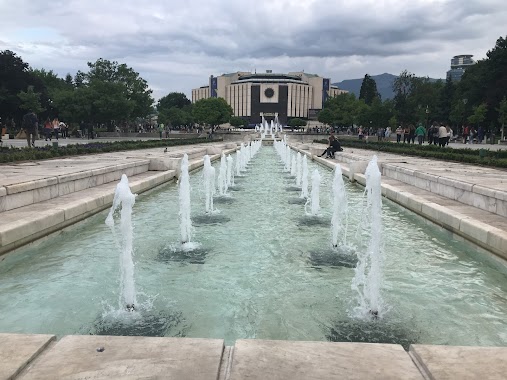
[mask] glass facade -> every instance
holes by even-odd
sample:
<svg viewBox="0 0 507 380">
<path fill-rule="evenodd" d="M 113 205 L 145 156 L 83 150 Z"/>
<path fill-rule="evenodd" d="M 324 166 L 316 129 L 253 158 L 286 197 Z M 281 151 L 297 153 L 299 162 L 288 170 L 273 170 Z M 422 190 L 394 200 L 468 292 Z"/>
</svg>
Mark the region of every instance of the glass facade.
<svg viewBox="0 0 507 380">
<path fill-rule="evenodd" d="M 473 55 L 459 55 L 455 56 L 451 59 L 451 69 L 447 73 L 447 78 L 451 78 L 452 81 L 459 81 L 464 73 L 467 67 L 471 66 L 476 62 L 472 59 Z"/>
</svg>

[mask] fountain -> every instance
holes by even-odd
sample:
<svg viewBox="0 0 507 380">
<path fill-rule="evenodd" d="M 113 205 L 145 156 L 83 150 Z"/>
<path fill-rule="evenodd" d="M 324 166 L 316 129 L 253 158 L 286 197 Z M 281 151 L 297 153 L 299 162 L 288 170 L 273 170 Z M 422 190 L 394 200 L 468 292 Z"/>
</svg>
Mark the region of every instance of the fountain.
<svg viewBox="0 0 507 380">
<path fill-rule="evenodd" d="M 328 224 L 309 227 L 297 225 L 297 217 L 303 213 L 303 204 L 288 204 L 287 176 L 281 174 L 287 146 L 280 140 L 275 149 L 262 149 L 241 180 L 241 191 L 234 193 L 237 202 L 232 207 L 224 203 L 221 214 L 232 218 L 228 225 L 197 222 L 199 216 L 214 217 L 213 207 L 202 202 L 192 202 L 192 223 L 200 244 L 211 253 L 206 256 L 184 251 L 178 214 L 183 173 L 178 184 L 166 184 L 135 198 L 135 211 L 132 215 L 136 234 L 127 251 L 135 252 L 135 298 L 123 297 L 123 283 L 119 311 L 117 276 L 110 276 L 117 263 L 117 251 L 108 248 L 114 246 L 114 237 L 103 223 L 107 213 L 101 213 L 6 256 L 0 262 L 0 305 L 5 305 L 0 322 L 2 332 L 34 332 L 59 335 L 101 333 L 123 335 L 187 336 L 205 338 L 224 337 L 227 346 L 246 336 L 264 339 L 354 341 L 409 344 L 505 345 L 507 303 L 506 270 L 474 246 L 414 216 L 411 212 L 389 202 L 380 203 L 379 173 L 370 167 L 367 173 L 368 189 L 364 205 L 360 186 L 345 182 L 348 202 L 336 201 L 340 198 L 321 196 L 319 218 Z M 301 181 L 304 194 L 304 176 L 319 170 L 322 195 L 338 187 L 339 174 L 320 167 L 303 156 Z M 352 234 L 345 242 L 345 231 L 332 236 L 330 223 L 337 205 L 346 205 L 350 231 L 359 228 L 365 232 L 356 240 Z M 132 321 L 113 328 L 94 328 L 95 316 L 103 316 L 104 305 L 113 305 L 120 321 Z M 199 198 L 203 175 L 190 173 L 189 181 L 192 200 Z M 356 247 L 349 257 L 363 260 L 354 265 L 344 261 L 343 245 Z M 158 251 L 170 241 L 180 251 L 160 256 Z M 132 196 L 122 206 L 118 195 L 114 205 L 127 215 L 127 203 L 134 205 Z M 359 224 L 364 209 L 374 226 Z M 147 315 L 146 298 L 150 301 L 153 319 Z M 385 234 L 386 249 L 382 249 L 381 236 Z M 256 154 L 257 144 L 252 142 L 252 154 Z M 355 275 L 363 280 L 357 282 L 351 286 Z M 204 169 L 209 177 L 209 158 Z M 128 312 L 126 304 L 136 306 Z M 379 275 L 384 265 L 386 276 Z M 384 279 L 385 289 L 378 280 Z M 170 328 L 162 321 L 170 321 Z"/>
<path fill-rule="evenodd" d="M 180 222 L 181 244 L 188 244 L 191 242 L 192 230 L 192 225 L 190 213 L 191 211 L 190 192 L 190 188 L 188 166 L 189 164 L 188 159 L 188 155 L 184 154 L 181 164 L 181 171 L 179 181 L 179 192 L 180 210 L 179 212 Z"/>
<path fill-rule="evenodd" d="M 366 250 L 358 250 L 358 264 L 355 270 L 355 275 L 352 284 L 352 289 L 356 291 L 358 295 L 358 306 L 354 309 L 355 315 L 361 318 L 381 318 L 384 313 L 384 303 L 380 292 L 382 281 L 382 273 L 383 253 L 381 248 L 382 240 L 382 210 L 381 187 L 381 174 L 378 167 L 376 155 L 368 164 L 365 174 L 366 180 L 366 187 L 365 191 L 367 198 L 366 210 L 367 220 L 369 220 L 369 226 L 370 239 Z"/>
<path fill-rule="evenodd" d="M 224 153 L 222 153 L 221 158 L 219 172 L 218 179 L 218 183 L 219 195 L 221 196 L 225 196 L 227 192 L 228 185 L 227 180 L 227 165 L 226 158 Z"/>
<path fill-rule="evenodd" d="M 123 308 L 130 312 L 135 310 L 137 304 L 134 277 L 134 265 L 132 257 L 133 249 L 132 209 L 135 203 L 136 194 L 131 193 L 127 176 L 123 174 L 120 181 L 116 187 L 113 203 L 105 222 L 110 228 L 113 234 L 115 233 L 113 214 L 121 205 L 121 216 L 120 220 L 121 242 L 120 265 L 121 272 L 120 283 L 121 289 L 119 303 L 120 309 Z"/>
<path fill-rule="evenodd" d="M 296 185 L 297 187 L 301 187 L 302 179 L 302 156 L 300 152 L 297 153 L 296 166 Z"/>
<path fill-rule="evenodd" d="M 321 177 L 319 172 L 318 169 L 315 169 L 312 174 L 312 185 L 310 203 L 310 214 L 313 216 L 317 216 L 320 210 L 320 187 Z"/>
<path fill-rule="evenodd" d="M 292 177 L 296 177 L 297 173 L 297 169 L 296 164 L 297 166 L 296 156 L 294 155 L 292 155 L 291 162 L 291 171 L 290 173 Z"/>
<path fill-rule="evenodd" d="M 214 212 L 213 198 L 216 192 L 215 181 L 215 169 L 216 168 L 212 167 L 209 155 L 205 155 L 203 161 L 204 159 L 203 178 L 203 184 L 205 196 L 205 213 L 210 214 Z"/>
<path fill-rule="evenodd" d="M 307 158 L 305 154 L 302 160 L 302 176 L 301 183 L 302 187 L 301 198 L 308 198 L 308 169 Z"/>
<path fill-rule="evenodd" d="M 343 246 L 346 242 L 346 220 L 348 212 L 348 208 L 347 199 L 344 182 L 343 180 L 341 166 L 337 163 L 335 170 L 332 188 L 332 197 L 333 201 L 332 210 L 333 211 L 331 220 L 332 230 L 331 232 L 332 236 L 332 247 L 338 247 L 340 238 Z"/>
<path fill-rule="evenodd" d="M 233 164 L 233 160 L 230 154 L 227 157 L 227 186 L 228 188 L 234 186 L 234 179 Z"/>
</svg>

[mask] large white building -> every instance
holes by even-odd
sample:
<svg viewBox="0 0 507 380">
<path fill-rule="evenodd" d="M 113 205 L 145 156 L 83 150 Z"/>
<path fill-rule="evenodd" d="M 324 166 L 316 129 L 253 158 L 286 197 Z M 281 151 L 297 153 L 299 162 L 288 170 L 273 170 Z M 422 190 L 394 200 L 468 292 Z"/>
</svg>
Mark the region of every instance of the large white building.
<svg viewBox="0 0 507 380">
<path fill-rule="evenodd" d="M 225 99 L 232 108 L 235 116 L 243 117 L 252 124 L 260 123 L 263 115 L 268 122 L 277 114 L 280 122 L 285 124 L 290 118 L 307 118 L 314 119 L 323 106 L 324 102 L 329 98 L 347 92 L 332 85 L 330 79 L 302 72 L 291 72 L 287 74 L 272 73 L 270 69 L 264 73 L 239 72 L 210 77 L 208 85 L 192 90 L 192 102 L 211 97 L 220 97 Z"/>
</svg>

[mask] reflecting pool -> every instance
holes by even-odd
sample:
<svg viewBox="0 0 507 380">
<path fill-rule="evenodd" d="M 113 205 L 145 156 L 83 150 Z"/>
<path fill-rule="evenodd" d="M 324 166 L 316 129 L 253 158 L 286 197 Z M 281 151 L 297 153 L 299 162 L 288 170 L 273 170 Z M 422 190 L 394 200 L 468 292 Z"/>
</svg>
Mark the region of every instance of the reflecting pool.
<svg viewBox="0 0 507 380">
<path fill-rule="evenodd" d="M 177 249 L 180 242 L 177 184 L 168 184 L 138 196 L 133 209 L 135 281 L 138 300 L 146 314 L 133 331 L 103 327 L 103 321 L 124 317 L 118 312 L 119 272 L 119 253 L 116 239 L 104 222 L 107 215 L 105 211 L 45 239 L 0 258 L 0 332 L 71 334 L 109 333 L 222 338 L 229 344 L 240 338 L 303 340 L 378 341 L 409 343 L 465 345 L 507 345 L 507 270 L 476 248 L 385 199 L 382 205 L 384 266 L 382 296 L 388 308 L 385 318 L 371 324 L 352 317 L 357 301 L 356 294 L 351 288 L 355 262 L 339 259 L 348 252 L 332 252 L 330 226 L 331 184 L 334 176 L 331 171 L 312 162 L 308 163 L 309 173 L 318 168 L 320 175 L 320 213 L 316 218 L 305 216 L 305 205 L 298 201 L 299 193 L 290 189 L 296 186 L 296 179 L 287 173 L 273 148 L 264 146 L 241 177 L 236 177 L 234 191 L 229 191 L 228 199 L 214 202 L 219 213 L 206 217 L 201 170 L 190 174 L 193 238 L 200 245 L 196 251 L 185 254 Z M 360 229 L 364 203 L 362 187 L 347 182 L 348 216 L 347 241 L 357 249 L 365 249 L 364 236 Z"/>
</svg>

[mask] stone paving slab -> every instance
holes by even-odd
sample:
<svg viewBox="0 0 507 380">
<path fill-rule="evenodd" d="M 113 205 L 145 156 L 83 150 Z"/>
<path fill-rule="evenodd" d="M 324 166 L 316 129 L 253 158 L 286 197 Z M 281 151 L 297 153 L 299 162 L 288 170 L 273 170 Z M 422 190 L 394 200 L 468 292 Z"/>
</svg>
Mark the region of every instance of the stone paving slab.
<svg viewBox="0 0 507 380">
<path fill-rule="evenodd" d="M 422 345 L 410 345 L 410 353 L 421 370 L 426 375 L 428 379 L 435 380 L 505 380 L 507 377 L 507 347 L 482 347 L 450 346 Z"/>
<path fill-rule="evenodd" d="M 55 339 L 54 335 L 20 334 L 8 334 L 0 333 L 0 379 L 12 379 L 30 362 Z"/>
<path fill-rule="evenodd" d="M 224 341 L 220 339 L 207 339 L 155 337 L 88 336 L 66 336 L 50 349 L 45 352 L 36 360 L 20 375 L 19 379 L 34 379 L 43 380 L 66 379 L 102 379 L 106 380 L 117 379 L 167 379 L 190 380 L 217 380 L 224 346 Z M 103 352 L 98 352 L 97 348 L 104 348 Z"/>
<path fill-rule="evenodd" d="M 409 356 L 400 345 L 382 344 L 354 343 L 306 342 L 292 341 L 251 340 L 237 340 L 234 349 L 232 365 L 229 380 L 236 380 L 327 380 L 344 379 L 353 380 L 357 379 L 396 380 L 422 380 L 423 378 Z"/>
</svg>

